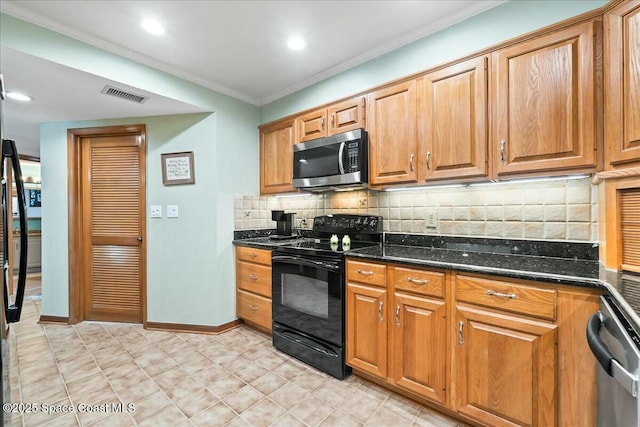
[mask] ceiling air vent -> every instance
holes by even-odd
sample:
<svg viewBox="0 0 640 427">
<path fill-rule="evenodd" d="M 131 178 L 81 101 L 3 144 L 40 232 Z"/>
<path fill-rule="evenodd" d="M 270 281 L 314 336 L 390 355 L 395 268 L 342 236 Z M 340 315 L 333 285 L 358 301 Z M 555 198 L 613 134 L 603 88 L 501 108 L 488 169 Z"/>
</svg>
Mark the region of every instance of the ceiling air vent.
<svg viewBox="0 0 640 427">
<path fill-rule="evenodd" d="M 123 99 L 141 104 L 145 102 L 149 98 L 146 96 L 140 95 L 125 91 L 112 86 L 106 85 L 105 86 L 100 93 L 117 97 Z"/>
</svg>

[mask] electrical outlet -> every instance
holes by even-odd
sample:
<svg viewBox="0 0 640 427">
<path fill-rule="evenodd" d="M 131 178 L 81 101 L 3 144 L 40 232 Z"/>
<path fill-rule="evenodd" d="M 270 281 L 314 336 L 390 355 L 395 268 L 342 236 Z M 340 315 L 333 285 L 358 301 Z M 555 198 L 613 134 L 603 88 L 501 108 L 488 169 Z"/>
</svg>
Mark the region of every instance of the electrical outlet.
<svg viewBox="0 0 640 427">
<path fill-rule="evenodd" d="M 426 228 L 434 229 L 437 228 L 437 211 L 435 210 L 427 210 L 426 213 Z"/>
</svg>

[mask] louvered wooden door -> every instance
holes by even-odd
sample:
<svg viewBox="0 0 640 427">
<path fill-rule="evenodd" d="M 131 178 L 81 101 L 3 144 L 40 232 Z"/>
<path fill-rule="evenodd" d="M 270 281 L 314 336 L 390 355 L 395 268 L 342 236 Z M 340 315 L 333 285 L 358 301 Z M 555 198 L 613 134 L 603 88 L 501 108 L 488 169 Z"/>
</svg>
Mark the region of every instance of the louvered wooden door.
<svg viewBox="0 0 640 427">
<path fill-rule="evenodd" d="M 82 146 L 83 251 L 84 255 L 84 319 L 129 322 L 142 322 L 144 288 L 143 286 L 145 266 L 144 221 L 145 198 L 144 177 L 144 144 L 141 135 L 83 137 Z"/>
<path fill-rule="evenodd" d="M 620 190 L 619 195 L 620 210 L 621 258 L 622 269 L 630 271 L 640 272 L 640 188 Z"/>
</svg>

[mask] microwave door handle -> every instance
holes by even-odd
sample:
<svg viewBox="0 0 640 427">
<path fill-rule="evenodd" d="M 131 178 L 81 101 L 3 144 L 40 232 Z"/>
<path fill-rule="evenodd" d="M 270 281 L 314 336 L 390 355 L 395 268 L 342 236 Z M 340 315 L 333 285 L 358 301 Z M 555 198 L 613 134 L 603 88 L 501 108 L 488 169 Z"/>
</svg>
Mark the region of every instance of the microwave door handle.
<svg viewBox="0 0 640 427">
<path fill-rule="evenodd" d="M 338 156 L 338 162 L 340 173 L 340 174 L 344 174 L 345 173 L 343 160 L 344 150 L 346 142 L 344 140 L 340 145 Z"/>
</svg>

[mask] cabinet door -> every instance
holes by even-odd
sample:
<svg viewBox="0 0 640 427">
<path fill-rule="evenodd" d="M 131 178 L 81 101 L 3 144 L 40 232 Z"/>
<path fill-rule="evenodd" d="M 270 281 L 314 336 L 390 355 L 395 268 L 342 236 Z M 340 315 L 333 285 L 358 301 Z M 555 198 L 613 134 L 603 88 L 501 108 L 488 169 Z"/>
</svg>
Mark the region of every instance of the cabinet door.
<svg viewBox="0 0 640 427">
<path fill-rule="evenodd" d="M 260 164 L 261 168 L 260 189 L 260 194 L 269 194 L 293 191 L 294 189 L 292 182 L 293 176 L 293 145 L 295 140 L 294 129 L 294 119 L 289 119 L 266 126 L 260 129 Z"/>
<path fill-rule="evenodd" d="M 633 161 L 637 167 L 640 159 L 640 1 L 629 1 L 622 4 L 605 15 L 605 78 L 605 139 L 607 147 L 607 166 L 610 170 L 620 166 L 629 166 Z"/>
<path fill-rule="evenodd" d="M 392 344 L 390 348 L 391 376 L 396 385 L 442 404 L 446 402 L 446 380 L 447 364 L 446 360 L 447 336 L 446 304 L 443 300 L 433 299 L 400 293 L 396 293 L 394 297 L 395 302 L 393 307 L 394 313 L 391 319 L 392 324 L 391 328 Z"/>
<path fill-rule="evenodd" d="M 347 288 L 346 326 L 347 334 L 347 364 L 353 367 L 377 376 L 385 379 L 387 375 L 387 317 L 386 313 L 387 295 L 386 289 L 348 283 Z"/>
<path fill-rule="evenodd" d="M 557 401 L 556 396 L 557 371 L 556 360 L 557 328 L 553 324 L 484 311 L 471 306 L 457 305 L 455 320 L 458 330 L 452 343 L 456 370 L 456 408 L 458 412 L 484 425 L 503 426 L 556 426 Z"/>
<path fill-rule="evenodd" d="M 370 93 L 367 100 L 368 110 L 367 125 L 369 140 L 369 150 L 370 184 L 374 186 L 388 184 L 416 182 L 417 178 L 417 140 L 416 117 L 416 80 L 410 80 Z"/>
<path fill-rule="evenodd" d="M 467 177 L 484 177 L 488 175 L 487 162 L 487 133 L 488 129 L 487 114 L 487 57 L 479 57 L 436 71 L 425 76 L 418 81 L 419 173 L 419 180 L 459 179 Z"/>
<path fill-rule="evenodd" d="M 352 99 L 330 106 L 327 110 L 327 115 L 329 122 L 328 135 L 330 136 L 335 134 L 365 127 L 365 97 L 360 97 L 358 98 Z"/>
<path fill-rule="evenodd" d="M 327 132 L 326 109 L 320 109 L 298 117 L 297 120 L 298 134 L 299 138 L 298 142 L 303 142 L 326 136 Z"/>
<path fill-rule="evenodd" d="M 592 171 L 596 167 L 595 146 L 596 141 L 595 66 L 595 56 L 594 22 L 588 22 L 559 31 L 495 52 L 493 59 L 492 87 L 493 107 L 491 148 L 495 173 L 499 177 L 517 174 L 556 172 L 565 173 L 569 170 Z"/>
</svg>

